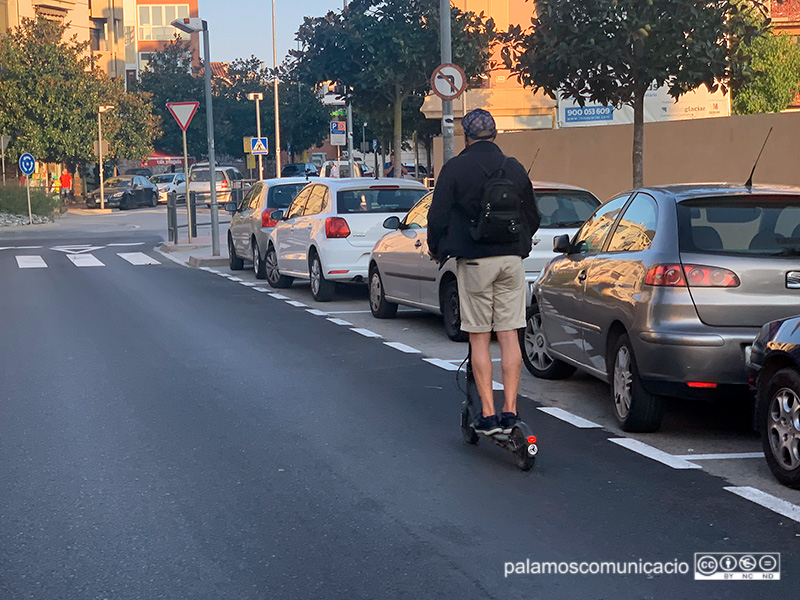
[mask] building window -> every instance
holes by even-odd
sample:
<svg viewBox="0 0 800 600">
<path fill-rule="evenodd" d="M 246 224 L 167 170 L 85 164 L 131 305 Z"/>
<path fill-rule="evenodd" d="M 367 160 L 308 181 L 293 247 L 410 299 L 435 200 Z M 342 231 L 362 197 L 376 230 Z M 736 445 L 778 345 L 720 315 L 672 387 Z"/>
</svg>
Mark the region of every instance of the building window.
<svg viewBox="0 0 800 600">
<path fill-rule="evenodd" d="M 139 68 L 140 72 L 145 70 L 151 58 L 152 53 L 148 52 L 139 53 Z"/>
<path fill-rule="evenodd" d="M 139 41 L 168 41 L 172 39 L 177 30 L 170 24 L 173 20 L 190 16 L 188 3 L 185 5 L 147 5 L 139 6 L 138 20 L 139 32 Z"/>
</svg>

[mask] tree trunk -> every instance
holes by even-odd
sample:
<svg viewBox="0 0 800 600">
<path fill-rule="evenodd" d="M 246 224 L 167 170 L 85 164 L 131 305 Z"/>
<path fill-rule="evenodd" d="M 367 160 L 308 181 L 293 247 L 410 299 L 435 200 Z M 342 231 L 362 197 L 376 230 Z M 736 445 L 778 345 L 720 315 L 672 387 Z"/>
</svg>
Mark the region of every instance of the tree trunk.
<svg viewBox="0 0 800 600">
<path fill-rule="evenodd" d="M 635 91 L 633 101 L 634 119 L 632 161 L 633 173 L 633 188 L 639 188 L 644 186 L 644 178 L 643 174 L 644 166 L 643 148 L 644 144 L 644 99 L 647 88 L 646 86 Z"/>
<path fill-rule="evenodd" d="M 400 87 L 396 84 L 395 89 L 395 98 L 393 107 L 394 111 L 394 130 L 393 143 L 395 155 L 393 167 L 394 178 L 402 178 L 402 159 L 401 155 L 402 149 L 402 110 L 404 98 L 400 91 Z"/>
</svg>

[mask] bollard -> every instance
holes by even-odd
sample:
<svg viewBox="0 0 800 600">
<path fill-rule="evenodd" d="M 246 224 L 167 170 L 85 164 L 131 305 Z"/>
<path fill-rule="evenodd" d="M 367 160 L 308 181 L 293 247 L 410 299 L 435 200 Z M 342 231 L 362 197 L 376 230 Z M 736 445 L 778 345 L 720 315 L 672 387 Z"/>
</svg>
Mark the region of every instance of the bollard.
<svg viewBox="0 0 800 600">
<path fill-rule="evenodd" d="M 177 194 L 174 192 L 170 192 L 167 197 L 167 224 L 169 241 L 178 244 L 177 216 L 177 210 L 176 206 L 177 202 Z"/>
<path fill-rule="evenodd" d="M 197 192 L 190 192 L 190 208 L 192 225 L 191 230 L 191 234 L 194 240 L 197 236 Z"/>
</svg>

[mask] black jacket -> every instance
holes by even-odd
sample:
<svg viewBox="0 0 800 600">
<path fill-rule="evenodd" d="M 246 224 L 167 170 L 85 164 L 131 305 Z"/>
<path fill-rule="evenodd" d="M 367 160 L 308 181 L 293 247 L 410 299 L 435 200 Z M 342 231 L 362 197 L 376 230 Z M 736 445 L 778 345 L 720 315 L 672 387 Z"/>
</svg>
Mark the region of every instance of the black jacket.
<svg viewBox="0 0 800 600">
<path fill-rule="evenodd" d="M 428 215 L 427 233 L 429 250 L 437 259 L 442 260 L 448 257 L 475 258 L 510 255 L 528 256 L 532 246 L 532 237 L 538 228 L 540 220 L 540 214 L 536 205 L 531 182 L 523 166 L 515 158 L 509 158 L 504 168 L 506 178 L 518 184 L 522 201 L 523 230 L 518 242 L 494 244 L 474 242 L 470 234 L 470 228 L 480 209 L 481 189 L 487 178 L 485 171 L 490 173 L 499 167 L 505 157 L 497 145 L 488 141 L 473 142 L 443 166 L 438 177 Z"/>
</svg>

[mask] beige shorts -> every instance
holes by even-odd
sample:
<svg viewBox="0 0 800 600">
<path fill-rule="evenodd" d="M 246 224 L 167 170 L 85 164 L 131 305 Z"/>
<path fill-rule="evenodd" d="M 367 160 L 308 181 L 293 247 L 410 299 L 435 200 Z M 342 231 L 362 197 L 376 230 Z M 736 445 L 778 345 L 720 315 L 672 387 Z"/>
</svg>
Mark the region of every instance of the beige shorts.
<svg viewBox="0 0 800 600">
<path fill-rule="evenodd" d="M 526 305 L 525 274 L 521 256 L 495 256 L 475 259 L 457 259 L 457 272 L 461 322 L 461 329 L 466 332 L 480 333 L 493 331 L 507 331 L 525 327 L 525 311 Z"/>
</svg>

